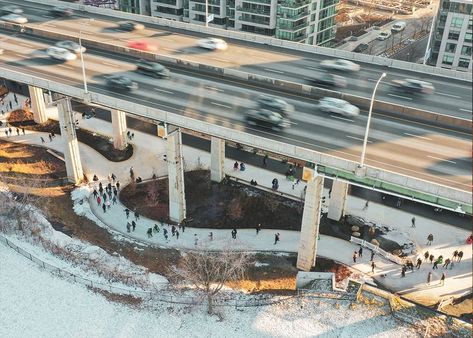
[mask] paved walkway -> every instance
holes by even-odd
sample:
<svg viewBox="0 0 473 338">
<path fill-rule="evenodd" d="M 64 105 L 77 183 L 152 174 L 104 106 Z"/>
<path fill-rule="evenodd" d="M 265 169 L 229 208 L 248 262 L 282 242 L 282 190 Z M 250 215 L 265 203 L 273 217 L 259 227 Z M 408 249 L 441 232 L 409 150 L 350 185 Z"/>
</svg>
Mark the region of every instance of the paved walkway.
<svg viewBox="0 0 473 338">
<path fill-rule="evenodd" d="M 470 232 L 443 223 L 416 216 L 416 228 L 411 227 L 412 215 L 400 210 L 371 202 L 365 210 L 365 200 L 349 195 L 345 212 L 393 229 L 388 233 L 387 238 L 403 243 L 411 240 L 421 255 L 427 250 L 436 256 L 443 255 L 444 259 L 450 257 L 454 250 L 462 250 L 465 258 L 450 271 L 441 267 L 434 271 L 429 263 L 423 263 L 420 270 L 409 272 L 402 279 L 399 266 L 379 257 L 375 258 L 376 267 L 374 275 L 371 272 L 369 251 L 365 250 L 364 256 L 354 264 L 352 254 L 359 247 L 346 241 L 321 234 L 318 246 L 318 255 L 339 261 L 373 277 L 392 290 L 413 293 L 417 297 L 435 300 L 446 296 L 464 294 L 471 291 L 472 269 L 471 265 L 472 247 L 464 242 Z M 274 245 L 274 236 L 277 230 L 263 229 L 257 236 L 254 228 L 238 230 L 237 239 L 233 241 L 229 230 L 199 229 L 189 227 L 180 232 L 179 239 L 171 236 L 170 227 L 165 225 L 169 232 L 169 240 L 164 239 L 162 228 L 149 239 L 146 233 L 147 229 L 158 222 L 142 217 L 137 221 L 137 229 L 133 232 L 127 234 L 126 223 L 134 219 L 133 215 L 127 220 L 124 211 L 125 207 L 119 202 L 104 213 L 93 199 L 89 198 L 86 203 L 76 206 L 76 212 L 87 214 L 92 218 L 96 217 L 105 225 L 115 232 L 139 242 L 154 245 L 189 249 L 204 248 L 214 249 L 233 247 L 249 250 L 296 252 L 299 240 L 299 231 L 278 231 L 281 235 L 281 241 Z M 153 175 L 162 176 L 167 175 L 167 167 L 163 157 L 165 153 L 165 141 L 155 136 L 132 130 L 136 136 L 131 142 L 134 146 L 134 155 L 127 161 L 116 163 L 107 160 L 87 145 L 79 144 L 80 156 L 86 174 L 90 181 L 95 173 L 104 182 L 110 173 L 114 173 L 123 186 L 128 182 L 130 166 L 134 167 L 135 175 L 147 179 Z M 225 163 L 226 170 L 230 175 L 247 180 L 256 179 L 259 185 L 269 188 L 273 178 L 279 178 L 280 190 L 299 198 L 305 186 L 302 182 L 295 186 L 281 175 L 256 166 L 247 165 L 245 172 L 233 171 L 234 160 L 226 158 Z M 43 146 L 62 152 L 63 146 L 59 135 L 50 143 L 46 133 L 26 131 L 26 135 L 10 136 L 9 141 Z M 210 164 L 210 154 L 184 145 L 183 150 L 186 171 L 198 167 L 208 168 Z M 83 119 L 77 114 L 80 128 L 98 131 L 102 134 L 111 135 L 111 123 L 96 119 Z M 77 191 L 77 195 L 88 196 L 92 190 L 87 186 Z M 429 233 L 434 234 L 434 243 L 430 246 L 426 246 L 426 238 Z M 444 286 L 440 286 L 439 281 L 442 272 L 446 272 L 447 278 Z M 48 115 L 52 118 L 57 118 L 57 109 L 49 108 Z M 433 272 L 432 285 L 426 285 L 427 275 L 429 271 Z M 4 131 L 0 129 L 0 138 L 5 139 Z M 209 238 L 209 232 L 213 232 L 213 240 Z M 47 142 L 42 144 L 40 136 Z M 6 114 L 0 118 L 5 120 Z M 326 189 L 324 195 L 329 196 Z"/>
</svg>

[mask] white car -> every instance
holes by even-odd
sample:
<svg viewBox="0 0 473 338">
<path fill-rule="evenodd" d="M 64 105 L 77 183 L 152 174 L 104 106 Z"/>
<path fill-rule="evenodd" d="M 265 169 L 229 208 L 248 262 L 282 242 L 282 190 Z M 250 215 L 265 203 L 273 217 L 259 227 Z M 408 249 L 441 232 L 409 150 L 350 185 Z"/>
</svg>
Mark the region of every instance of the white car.
<svg viewBox="0 0 473 338">
<path fill-rule="evenodd" d="M 18 14 L 9 14 L 5 15 L 0 18 L 1 20 L 19 24 L 26 24 L 28 21 L 29 20 L 25 17 Z"/>
<path fill-rule="evenodd" d="M 400 32 L 406 28 L 406 22 L 404 21 L 398 21 L 391 27 L 391 31 L 397 33 L 395 32 Z"/>
<path fill-rule="evenodd" d="M 202 48 L 213 50 L 225 50 L 228 48 L 227 44 L 224 40 L 216 38 L 207 38 L 205 39 L 201 39 L 197 41 L 197 45 Z"/>
<path fill-rule="evenodd" d="M 61 48 L 66 49 L 73 52 L 77 54 L 81 52 L 81 50 L 83 54 L 84 52 L 85 54 L 86 48 L 82 46 L 82 47 L 77 43 L 73 41 L 67 40 L 63 41 L 60 41 L 55 44 L 55 46 Z"/>
<path fill-rule="evenodd" d="M 71 61 L 76 60 L 77 56 L 75 54 L 64 48 L 61 48 L 54 46 L 48 48 L 46 52 L 48 56 L 54 59 L 65 61 Z"/>
<path fill-rule="evenodd" d="M 377 39 L 382 41 L 387 39 L 391 37 L 392 33 L 388 31 L 384 31 L 380 33 L 379 34 L 377 38 Z"/>
<path fill-rule="evenodd" d="M 320 63 L 320 67 L 327 69 L 345 71 L 350 71 L 355 72 L 360 70 L 360 65 L 350 61 L 341 59 L 338 59 L 334 60 L 325 60 Z"/>
<path fill-rule="evenodd" d="M 339 114 L 344 116 L 351 117 L 358 116 L 360 111 L 359 108 L 355 106 L 344 100 L 339 99 L 330 97 L 325 97 L 319 100 L 319 109 L 324 112 Z"/>
<path fill-rule="evenodd" d="M 21 14 L 23 13 L 23 9 L 17 6 L 13 5 L 6 5 L 8 6 L 4 6 L 0 9 L 0 13 L 7 14 Z"/>
</svg>

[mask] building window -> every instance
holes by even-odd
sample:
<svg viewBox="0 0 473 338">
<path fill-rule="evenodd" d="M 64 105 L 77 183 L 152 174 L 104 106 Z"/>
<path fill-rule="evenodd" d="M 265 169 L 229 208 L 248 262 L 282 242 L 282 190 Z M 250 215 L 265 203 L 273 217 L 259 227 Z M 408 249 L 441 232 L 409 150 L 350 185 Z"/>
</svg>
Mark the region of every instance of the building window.
<svg viewBox="0 0 473 338">
<path fill-rule="evenodd" d="M 461 28 L 463 24 L 464 19 L 462 18 L 461 18 L 456 17 L 452 18 L 451 22 L 450 27 Z"/>
<path fill-rule="evenodd" d="M 470 46 L 463 46 L 461 50 L 461 54 L 463 55 L 470 56 L 472 55 L 472 47 Z"/>
<path fill-rule="evenodd" d="M 465 42 L 471 43 L 472 41 L 472 33 L 470 32 L 468 33 L 466 33 L 465 36 Z"/>
<path fill-rule="evenodd" d="M 459 38 L 459 34 L 460 35 L 459 31 L 450 31 L 448 35 L 448 39 L 451 40 L 456 40 L 456 42 Z"/>
<path fill-rule="evenodd" d="M 445 52 L 454 53 L 455 53 L 456 47 L 457 45 L 453 43 L 447 43 L 446 45 Z"/>
<path fill-rule="evenodd" d="M 446 65 L 452 65 L 453 63 L 454 57 L 452 56 L 445 55 L 443 58 L 442 63 Z"/>
<path fill-rule="evenodd" d="M 469 66 L 470 61 L 469 59 L 465 59 L 461 58 L 459 61 L 458 65 L 459 67 L 468 68 Z"/>
</svg>

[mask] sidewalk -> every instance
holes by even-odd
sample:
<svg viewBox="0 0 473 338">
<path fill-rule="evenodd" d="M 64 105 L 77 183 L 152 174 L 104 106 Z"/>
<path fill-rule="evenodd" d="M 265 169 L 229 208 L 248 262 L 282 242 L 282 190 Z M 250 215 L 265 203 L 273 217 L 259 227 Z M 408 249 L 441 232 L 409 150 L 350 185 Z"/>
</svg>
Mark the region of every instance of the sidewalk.
<svg viewBox="0 0 473 338">
<path fill-rule="evenodd" d="M 376 268 L 373 277 L 378 278 L 383 285 L 394 291 L 414 293 L 415 297 L 425 297 L 435 299 L 451 295 L 460 295 L 470 292 L 472 272 L 471 265 L 472 247 L 464 242 L 470 232 L 443 223 L 416 216 L 416 228 L 411 227 L 412 215 L 401 210 L 370 202 L 369 207 L 364 211 L 365 200 L 348 195 L 345 213 L 362 217 L 366 220 L 392 228 L 387 237 L 402 243 L 409 240 L 415 243 L 419 255 L 423 255 L 425 249 L 436 256 L 443 255 L 445 259 L 451 257 L 454 250 L 463 250 L 465 259 L 452 270 L 446 270 L 440 266 L 438 270 L 432 270 L 430 264 L 423 263 L 421 269 L 406 273 L 406 277 L 401 278 L 399 266 L 379 257 L 375 258 Z M 136 232 L 127 233 L 126 226 L 127 220 L 124 211 L 125 207 L 120 202 L 105 213 L 91 197 L 82 206 L 76 205 L 76 212 L 92 212 L 88 217 L 97 218 L 113 231 L 133 240 L 148 244 L 185 249 L 207 248 L 216 250 L 228 247 L 254 251 L 272 251 L 297 252 L 300 232 L 263 229 L 258 236 L 253 228 L 238 230 L 237 239 L 232 240 L 230 230 L 198 229 L 186 227 L 185 232 L 180 231 L 179 240 L 172 236 L 169 230 L 169 240 L 165 241 L 162 230 L 151 238 L 146 235 L 147 229 L 159 223 L 142 217 L 137 221 Z M 84 171 L 91 182 L 94 174 L 104 181 L 110 173 L 114 173 L 123 186 L 128 183 L 130 166 L 134 167 L 135 175 L 147 179 L 153 175 L 162 176 L 167 175 L 167 165 L 163 158 L 165 151 L 165 141 L 155 136 L 132 130 L 136 136 L 131 143 L 134 147 L 134 154 L 129 160 L 117 163 L 110 162 L 89 147 L 80 143 L 79 148 Z M 353 264 L 352 257 L 353 251 L 358 250 L 358 246 L 337 238 L 321 235 L 318 244 L 318 255 L 346 264 L 364 273 L 371 275 L 370 252 L 364 249 L 364 257 Z M 225 166 L 227 174 L 246 180 L 257 179 L 258 185 L 270 188 L 272 179 L 278 178 L 280 185 L 279 190 L 299 198 L 305 186 L 303 182 L 293 188 L 291 182 L 286 180 L 284 176 L 256 166 L 246 165 L 246 170 L 242 172 L 233 170 L 234 159 L 225 158 Z M 59 135 L 50 143 L 46 133 L 32 132 L 26 131 L 26 135 L 10 136 L 8 141 L 38 145 L 62 152 L 62 143 Z M 206 168 L 210 167 L 210 153 L 183 145 L 183 153 L 186 171 L 199 166 Z M 111 135 L 111 123 L 97 119 L 82 119 L 81 114 L 76 114 L 81 128 L 98 131 L 102 134 Z M 93 189 L 82 187 L 75 193 L 79 196 L 89 195 Z M 439 286 L 438 281 L 443 271 L 448 274 L 444 286 Z M 435 235 L 433 245 L 425 246 L 428 233 Z M 50 107 L 48 113 L 51 118 L 57 118 L 57 110 Z M 274 235 L 277 231 L 281 234 L 281 241 L 274 245 Z M 427 274 L 432 271 L 432 285 L 426 286 Z M 6 139 L 4 130 L 0 130 L 0 138 Z M 213 240 L 209 241 L 208 234 L 213 231 Z M 42 145 L 40 135 L 47 141 Z M 324 194 L 328 199 L 328 192 L 325 188 Z M 129 221 L 134 220 L 132 212 Z"/>
</svg>

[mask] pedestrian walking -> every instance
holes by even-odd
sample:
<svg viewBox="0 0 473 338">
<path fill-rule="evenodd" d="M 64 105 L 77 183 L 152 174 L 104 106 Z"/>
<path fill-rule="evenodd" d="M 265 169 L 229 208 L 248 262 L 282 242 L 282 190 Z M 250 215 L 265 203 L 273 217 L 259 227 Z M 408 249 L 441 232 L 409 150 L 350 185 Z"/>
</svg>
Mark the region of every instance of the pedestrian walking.
<svg viewBox="0 0 473 338">
<path fill-rule="evenodd" d="M 431 265 L 434 259 L 434 255 L 432 253 L 429 257 L 429 258 Z"/>
<path fill-rule="evenodd" d="M 374 261 L 372 261 L 371 264 L 371 270 L 373 274 L 374 272 L 374 268 L 375 270 L 376 265 Z"/>
<path fill-rule="evenodd" d="M 420 269 L 422 262 L 423 261 L 419 258 L 418 257 L 416 265 L 417 269 Z"/>
<path fill-rule="evenodd" d="M 458 250 L 455 250 L 453 254 L 453 260 L 456 260 L 458 256 Z"/>
<path fill-rule="evenodd" d="M 375 253 L 372 249 L 371 252 L 371 259 L 369 260 L 373 261 L 375 256 Z"/>
<path fill-rule="evenodd" d="M 463 251 L 459 251 L 458 256 L 458 262 L 461 262 L 461 260 L 463 256 Z"/>
<path fill-rule="evenodd" d="M 103 198 L 104 203 L 107 199 L 107 194 L 104 192 L 102 196 Z"/>
<path fill-rule="evenodd" d="M 406 265 L 403 265 L 401 272 L 401 277 L 405 277 L 405 274 L 407 269 Z"/>
<path fill-rule="evenodd" d="M 111 175 L 112 182 L 115 183 L 116 179 L 118 178 L 116 176 L 113 172 Z"/>
<path fill-rule="evenodd" d="M 365 203 L 365 205 L 362 210 L 364 211 L 368 209 L 369 204 L 369 200 L 368 199 Z"/>
<path fill-rule="evenodd" d="M 176 228 L 174 225 L 172 225 L 171 230 L 172 237 L 174 237 L 175 236 Z"/>
<path fill-rule="evenodd" d="M 258 225 L 256 227 L 256 235 L 258 235 L 261 229 L 261 225 L 259 222 Z"/>
<path fill-rule="evenodd" d="M 440 280 L 440 284 L 443 286 L 445 283 L 446 274 L 444 273 L 443 272 Z"/>
<path fill-rule="evenodd" d="M 132 229 L 134 233 L 136 227 L 136 223 L 137 222 L 133 221 L 132 221 L 131 225 L 132 223 Z"/>
<path fill-rule="evenodd" d="M 214 240 L 213 239 L 213 234 L 211 231 L 208 236 L 210 241 Z"/>
<path fill-rule="evenodd" d="M 111 207 L 110 200 L 107 200 L 106 203 L 107 209 L 110 209 Z"/>
<path fill-rule="evenodd" d="M 179 238 L 179 231 L 176 230 L 175 233 L 177 241 Z"/>
<path fill-rule="evenodd" d="M 414 266 L 412 261 L 410 260 L 409 259 L 406 263 L 407 268 L 408 268 L 412 271 L 414 271 Z"/>
<path fill-rule="evenodd" d="M 194 245 L 197 246 L 198 244 L 198 239 L 197 234 L 194 234 Z"/>
<path fill-rule="evenodd" d="M 415 217 L 412 217 L 411 221 L 411 225 L 414 229 L 416 227 L 415 223 L 416 219 Z"/>
<path fill-rule="evenodd" d="M 167 229 L 163 229 L 163 234 L 166 241 L 168 241 L 168 234 Z"/>
<path fill-rule="evenodd" d="M 425 261 L 426 260 L 429 258 L 429 253 L 427 250 L 424 254 Z"/>
<path fill-rule="evenodd" d="M 105 201 L 102 206 L 103 212 L 106 213 L 106 206 Z"/>
<path fill-rule="evenodd" d="M 54 139 L 55 138 L 55 134 L 53 130 L 51 133 L 51 135 Z"/>
<path fill-rule="evenodd" d="M 452 270 L 454 266 L 454 260 L 452 259 L 450 263 L 450 270 Z"/>
<path fill-rule="evenodd" d="M 14 99 L 15 103 L 19 104 L 18 103 L 18 101 L 17 96 L 14 92 Z"/>
<path fill-rule="evenodd" d="M 362 258 L 363 250 L 361 246 L 358 251 L 358 254 L 359 258 Z"/>
<path fill-rule="evenodd" d="M 101 205 L 101 201 L 102 201 L 100 196 L 97 197 L 97 203 L 99 207 Z"/>
<path fill-rule="evenodd" d="M 153 236 L 152 233 L 152 228 L 148 228 L 147 233 L 148 238 L 151 238 Z"/>
<path fill-rule="evenodd" d="M 155 223 L 153 228 L 156 233 L 159 233 L 160 232 L 159 228 L 157 224 L 156 225 Z"/>
<path fill-rule="evenodd" d="M 97 198 L 98 194 L 97 190 L 94 188 L 93 194 L 94 198 Z"/>
<path fill-rule="evenodd" d="M 440 259 L 439 259 L 435 260 L 432 270 L 433 269 L 438 269 L 438 264 L 440 263 Z"/>
<path fill-rule="evenodd" d="M 125 214 L 126 212 L 126 217 L 128 220 L 130 211 L 127 207 L 126 209 L 124 209 Z"/>
<path fill-rule="evenodd" d="M 234 228 L 231 233 L 233 239 L 236 239 L 237 232 L 238 231 Z"/>
<path fill-rule="evenodd" d="M 126 227 L 127 228 L 127 232 L 130 233 L 130 231 L 131 225 L 128 221 Z"/>
<path fill-rule="evenodd" d="M 131 133 L 131 139 L 134 139 L 135 135 L 134 133 Z"/>
<path fill-rule="evenodd" d="M 138 212 L 136 212 L 135 210 L 134 215 L 136 221 L 139 220 L 140 216 Z"/>
<path fill-rule="evenodd" d="M 280 235 L 281 234 L 277 233 L 275 235 L 274 245 L 278 244 L 277 243 L 280 239 Z"/>
<path fill-rule="evenodd" d="M 239 165 L 237 161 L 235 162 L 233 167 L 234 171 L 238 171 L 239 167 Z"/>
<path fill-rule="evenodd" d="M 443 265 L 444 268 L 447 269 L 449 264 L 451 263 L 451 261 L 448 257 L 445 261 L 445 263 Z"/>
<path fill-rule="evenodd" d="M 431 283 L 432 273 L 433 272 L 429 272 L 427 278 L 427 284 L 430 284 Z"/>
<path fill-rule="evenodd" d="M 245 171 L 246 167 L 244 163 L 242 161 L 240 164 L 240 171 L 243 171 L 241 172 Z"/>
<path fill-rule="evenodd" d="M 21 135 L 20 134 L 20 132 L 19 128 L 16 128 L 17 136 Z"/>
<path fill-rule="evenodd" d="M 434 237 L 433 239 L 433 234 L 429 234 L 427 238 L 427 245 L 431 245 L 433 241 Z"/>
<path fill-rule="evenodd" d="M 48 136 L 51 143 L 52 141 L 52 135 L 49 133 Z"/>
<path fill-rule="evenodd" d="M 130 177 L 133 181 L 134 180 L 134 176 L 135 176 L 133 167 L 130 167 L 129 174 L 130 172 Z"/>
<path fill-rule="evenodd" d="M 113 204 L 117 204 L 117 200 L 116 196 L 117 195 L 113 196 L 112 202 Z"/>
<path fill-rule="evenodd" d="M 127 136 L 130 141 L 131 139 L 131 135 L 130 131 L 127 131 Z"/>
<path fill-rule="evenodd" d="M 402 203 L 401 197 L 400 199 L 399 197 L 396 203 L 396 207 L 399 208 L 401 207 Z"/>
<path fill-rule="evenodd" d="M 44 145 L 45 141 L 43 137 L 40 137 L 42 143 L 43 143 Z M 7 135 L 8 137 L 8 134 L 6 130 L 5 132 Z"/>
<path fill-rule="evenodd" d="M 263 166 L 266 167 L 267 165 L 268 156 L 266 153 L 265 156 L 263 158 Z"/>
<path fill-rule="evenodd" d="M 116 187 L 119 192 L 120 186 L 120 184 L 118 180 L 117 179 L 116 186 Z"/>
<path fill-rule="evenodd" d="M 9 103 L 10 110 L 12 110 L 12 103 L 10 100 Z M 10 131 L 10 133 L 11 133 L 11 132 Z"/>
<path fill-rule="evenodd" d="M 21 130 L 22 130 L 22 134 L 25 135 L 25 128 L 22 127 Z"/>
<path fill-rule="evenodd" d="M 353 256 L 353 262 L 356 263 L 357 255 L 357 251 L 354 251 Z"/>
</svg>

